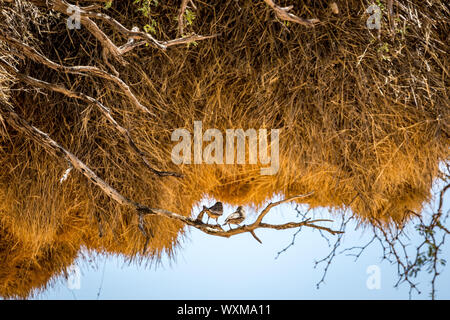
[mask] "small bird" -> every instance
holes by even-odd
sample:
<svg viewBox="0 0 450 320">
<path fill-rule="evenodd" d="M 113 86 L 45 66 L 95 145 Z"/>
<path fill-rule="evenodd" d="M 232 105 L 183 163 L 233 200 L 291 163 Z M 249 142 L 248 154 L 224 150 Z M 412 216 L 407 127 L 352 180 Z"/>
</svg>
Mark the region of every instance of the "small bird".
<svg viewBox="0 0 450 320">
<path fill-rule="evenodd" d="M 224 225 L 226 225 L 227 223 L 231 230 L 231 228 L 230 224 L 238 225 L 244 221 L 245 219 L 245 212 L 242 206 L 239 206 L 236 211 L 228 216 L 224 222 L 223 226 Z"/>
<path fill-rule="evenodd" d="M 203 211 L 205 211 L 206 212 L 208 216 L 207 223 L 209 222 L 209 218 L 212 218 L 216 220 L 216 224 L 217 223 L 217 219 L 223 214 L 223 204 L 220 202 L 216 202 L 214 205 L 208 208 L 204 206 L 203 207 Z"/>
</svg>

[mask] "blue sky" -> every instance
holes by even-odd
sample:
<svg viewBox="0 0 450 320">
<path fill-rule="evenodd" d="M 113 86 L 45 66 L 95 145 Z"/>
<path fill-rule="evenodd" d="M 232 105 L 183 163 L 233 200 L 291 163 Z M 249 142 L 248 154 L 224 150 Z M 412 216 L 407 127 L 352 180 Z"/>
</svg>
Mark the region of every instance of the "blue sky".
<svg viewBox="0 0 450 320">
<path fill-rule="evenodd" d="M 39 299 L 120 299 L 408 299 L 408 285 L 402 285 L 399 290 L 392 288 L 396 281 L 396 268 L 385 261 L 381 262 L 381 248 L 377 245 L 371 245 L 356 263 L 351 256 L 339 255 L 331 265 L 324 283 L 317 290 L 316 285 L 322 276 L 324 264 L 314 269 L 314 262 L 326 256 L 330 250 L 327 243 L 318 232 L 311 229 L 302 229 L 296 239 L 296 243 L 276 259 L 277 253 L 291 242 L 295 229 L 279 231 L 275 230 L 260 230 L 256 231 L 263 244 L 258 243 L 249 233 L 227 238 L 213 237 L 191 228 L 188 233 L 188 237 L 177 251 L 174 261 L 164 257 L 159 266 L 142 266 L 127 263 L 122 257 L 98 257 L 89 262 L 80 258 L 77 263 L 81 273 L 79 289 L 69 290 L 66 279 L 60 279 L 52 286 L 34 298 Z M 355 224 L 348 224 L 343 240 L 343 244 L 338 252 L 345 248 L 363 244 L 370 239 L 369 234 L 361 229 L 355 229 Z M 297 219 L 293 204 L 286 204 L 275 208 L 266 216 L 267 222 L 281 223 Z M 450 272 L 444 270 L 437 282 L 437 299 L 450 299 Z M 368 277 L 367 268 L 374 265 L 380 268 L 380 289 L 369 290 L 366 284 Z M 424 292 L 420 295 L 414 294 L 413 299 L 429 299 L 429 288 L 426 276 L 421 275 L 418 279 Z M 442 256 L 448 259 L 450 252 L 450 245 L 446 244 Z M 235 208 L 225 206 L 225 212 L 231 212 Z M 250 223 L 254 215 L 244 222 Z M 328 216 L 327 211 L 323 210 L 323 215 Z M 215 201 L 205 201 L 206 205 Z M 331 241 L 337 236 L 329 236 Z M 333 226 L 338 229 L 337 221 Z"/>
</svg>

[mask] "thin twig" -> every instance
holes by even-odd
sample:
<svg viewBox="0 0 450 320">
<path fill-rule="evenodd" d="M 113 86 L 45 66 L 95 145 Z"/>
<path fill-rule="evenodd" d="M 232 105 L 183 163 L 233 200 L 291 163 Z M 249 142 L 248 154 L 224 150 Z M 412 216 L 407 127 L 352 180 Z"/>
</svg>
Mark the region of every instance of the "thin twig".
<svg viewBox="0 0 450 320">
<path fill-rule="evenodd" d="M 184 31 L 184 20 L 185 22 L 184 16 L 187 6 L 188 0 L 182 0 L 178 15 L 178 33 L 181 37 L 183 35 Z"/>
<path fill-rule="evenodd" d="M 270 6 L 274 11 L 279 19 L 283 20 L 284 21 L 288 21 L 306 26 L 311 27 L 312 27 L 319 23 L 321 21 L 318 19 L 307 19 L 301 18 L 289 12 L 289 11 L 293 9 L 293 6 L 283 7 L 281 7 L 275 4 L 273 0 L 264 0 L 264 2 Z"/>
</svg>

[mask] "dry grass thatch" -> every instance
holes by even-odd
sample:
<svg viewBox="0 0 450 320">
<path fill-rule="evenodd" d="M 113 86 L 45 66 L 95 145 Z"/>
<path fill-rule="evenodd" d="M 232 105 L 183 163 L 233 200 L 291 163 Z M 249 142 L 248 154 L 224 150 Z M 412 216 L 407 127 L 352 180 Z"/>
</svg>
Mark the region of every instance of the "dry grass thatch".
<svg viewBox="0 0 450 320">
<path fill-rule="evenodd" d="M 449 6 L 447 1 L 396 1 L 393 31 L 389 26 L 387 12 L 384 8 L 381 33 L 366 28 L 368 0 L 339 0 L 339 14 L 333 14 L 328 1 L 278 1 L 281 6 L 293 4 L 297 15 L 318 18 L 322 22 L 314 28 L 280 22 L 264 1 L 216 1 L 197 4 L 195 21 L 186 28 L 199 34 L 221 34 L 215 38 L 162 51 L 151 47 L 139 47 L 124 56 L 128 65 L 115 64 L 116 69 L 138 98 L 155 116 L 143 115 L 111 82 L 93 77 L 84 77 L 57 72 L 24 57 L 5 42 L 0 42 L 0 53 L 24 73 L 47 82 L 56 83 L 97 98 L 110 109 L 118 122 L 130 132 L 139 147 L 148 154 L 153 167 L 183 173 L 184 178 L 156 176 L 144 166 L 95 106 L 51 92 L 31 88 L 0 68 L 0 99 L 13 105 L 17 113 L 75 154 L 107 182 L 128 197 L 142 203 L 190 216 L 193 206 L 205 195 L 233 204 L 260 206 L 275 194 L 292 195 L 316 191 L 306 202 L 313 207 L 349 208 L 363 221 L 375 218 L 388 223 L 402 221 L 428 201 L 433 180 L 439 176 L 439 163 L 449 160 L 450 133 L 449 82 Z M 25 298 L 32 288 L 41 287 L 56 273 L 60 273 L 73 262 L 80 247 L 141 258 L 140 253 L 145 241 L 138 229 L 136 214 L 113 202 L 79 173 L 73 171 L 64 183 L 59 182 L 68 164 L 58 160 L 3 122 L 0 130 L 0 296 Z M 204 128 L 216 128 L 224 132 L 229 128 L 280 128 L 280 170 L 276 176 L 261 176 L 258 165 L 193 165 L 175 166 L 171 161 L 171 133 L 176 128 L 192 129 L 194 120 L 202 120 Z M 104 65 L 100 44 L 84 29 L 67 31 L 65 17 L 33 6 L 27 0 L 13 3 L 0 2 L 2 32 L 32 46 L 53 61 L 66 65 Z M 145 221 L 153 233 L 146 256 L 157 259 L 165 249 L 170 254 L 184 231 L 181 223 L 161 217 L 149 217 Z M 176 37 L 179 1 L 165 1 L 152 8 L 152 16 L 157 22 L 155 36 L 162 40 Z M 131 1 L 115 1 L 107 12 L 128 27 L 143 26 L 149 22 Z M 113 40 L 122 43 L 127 41 L 108 26 L 98 23 Z M 99 224 L 104 236 L 99 238 Z"/>
</svg>

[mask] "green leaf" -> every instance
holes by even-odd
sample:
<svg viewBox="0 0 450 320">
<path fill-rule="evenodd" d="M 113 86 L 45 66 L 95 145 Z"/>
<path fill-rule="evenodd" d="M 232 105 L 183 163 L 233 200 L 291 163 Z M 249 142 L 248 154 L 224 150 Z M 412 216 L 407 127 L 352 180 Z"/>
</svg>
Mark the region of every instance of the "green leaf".
<svg viewBox="0 0 450 320">
<path fill-rule="evenodd" d="M 151 20 L 150 24 L 147 24 L 143 27 L 145 32 L 149 33 L 156 34 L 157 21 L 155 19 L 151 19 Z"/>
<path fill-rule="evenodd" d="M 195 20 L 196 16 L 194 12 L 188 9 L 186 9 L 185 16 L 186 16 L 186 20 L 188 25 L 192 25 L 193 21 Z"/>
</svg>

